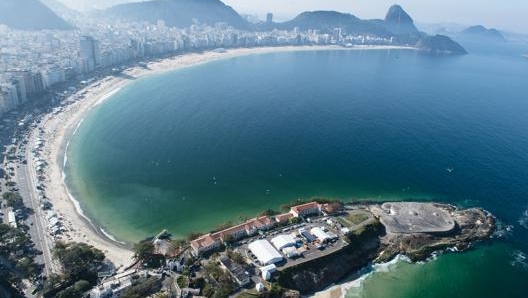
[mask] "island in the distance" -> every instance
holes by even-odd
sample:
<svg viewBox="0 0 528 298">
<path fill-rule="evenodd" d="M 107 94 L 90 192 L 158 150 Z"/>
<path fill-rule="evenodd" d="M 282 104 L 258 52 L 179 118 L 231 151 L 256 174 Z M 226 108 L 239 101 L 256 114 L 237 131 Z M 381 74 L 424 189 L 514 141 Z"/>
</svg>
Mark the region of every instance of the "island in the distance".
<svg viewBox="0 0 528 298">
<path fill-rule="evenodd" d="M 137 256 L 141 255 L 139 262 L 144 268 L 167 261 L 169 275 L 179 271 L 178 282 L 197 295 L 220 297 L 228 296 L 235 297 L 298 297 L 316 292 L 342 280 L 371 263 L 387 262 L 402 254 L 414 261 L 425 260 L 437 251 L 460 251 L 470 248 L 474 242 L 489 238 L 495 229 L 495 217 L 481 208 L 459 209 L 452 205 L 428 202 L 368 202 L 344 203 L 338 200 L 319 199 L 311 202 L 298 202 L 283 206 L 286 211 L 282 213 L 272 210 L 268 210 L 256 217 L 235 225 L 225 225 L 205 235 L 193 236 L 190 242 L 170 240 L 166 231 L 135 246 Z M 144 272 L 136 267 L 115 277 L 111 277 L 92 290 L 92 296 L 118 291 L 115 285 Z M 175 242 L 178 249 L 174 250 Z"/>
</svg>

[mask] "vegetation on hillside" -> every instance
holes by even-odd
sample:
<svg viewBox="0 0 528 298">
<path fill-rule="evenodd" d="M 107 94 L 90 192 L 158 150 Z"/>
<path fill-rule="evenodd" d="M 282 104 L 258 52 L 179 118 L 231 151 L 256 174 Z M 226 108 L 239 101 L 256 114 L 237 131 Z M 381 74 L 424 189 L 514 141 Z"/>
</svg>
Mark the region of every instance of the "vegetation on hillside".
<svg viewBox="0 0 528 298">
<path fill-rule="evenodd" d="M 103 263 L 105 256 L 103 252 L 85 243 L 69 242 L 71 243 L 57 242 L 53 251 L 53 256 L 60 264 L 62 268 L 62 274 L 57 276 L 50 277 L 45 287 L 45 292 L 50 293 L 56 293 L 56 297 L 61 298 L 80 297 L 82 293 L 89 289 L 97 283 L 97 274 Z"/>
</svg>

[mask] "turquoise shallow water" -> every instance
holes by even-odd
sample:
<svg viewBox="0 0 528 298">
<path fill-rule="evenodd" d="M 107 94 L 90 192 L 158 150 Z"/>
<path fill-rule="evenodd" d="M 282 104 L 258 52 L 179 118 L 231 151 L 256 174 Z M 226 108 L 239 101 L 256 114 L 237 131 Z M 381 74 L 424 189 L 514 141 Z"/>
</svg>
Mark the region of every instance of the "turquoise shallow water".
<svg viewBox="0 0 528 298">
<path fill-rule="evenodd" d="M 512 50 L 501 54 L 478 53 L 460 57 L 428 57 L 412 51 L 332 51 L 283 53 L 248 56 L 213 62 L 139 80 L 125 88 L 89 114 L 70 143 L 67 169 L 69 185 L 89 216 L 118 239 L 133 242 L 166 228 L 178 236 L 194 231 L 206 231 L 223 222 L 253 215 L 267 208 L 274 208 L 300 197 L 325 196 L 345 198 L 406 199 L 442 200 L 463 206 L 481 206 L 491 211 L 507 224 L 513 225 L 513 232 L 507 238 L 490 242 L 468 253 L 443 256 L 425 265 L 399 264 L 388 273 L 373 273 L 351 297 L 528 297 L 528 272 L 520 256 L 528 251 L 528 235 L 523 215 L 528 206 L 528 101 L 528 61 Z"/>
</svg>

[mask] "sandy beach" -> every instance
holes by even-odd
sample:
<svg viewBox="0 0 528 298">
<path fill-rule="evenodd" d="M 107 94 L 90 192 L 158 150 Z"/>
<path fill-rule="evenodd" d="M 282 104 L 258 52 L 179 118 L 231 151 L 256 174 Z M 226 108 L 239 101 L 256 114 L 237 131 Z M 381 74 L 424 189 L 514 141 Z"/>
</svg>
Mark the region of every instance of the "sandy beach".
<svg viewBox="0 0 528 298">
<path fill-rule="evenodd" d="M 87 243 L 103 251 L 109 259 L 119 268 L 124 268 L 132 263 L 132 252 L 128 246 L 111 239 L 83 214 L 79 204 L 70 196 L 63 177 L 64 156 L 69 139 L 86 115 L 94 106 L 103 102 L 135 79 L 162 72 L 170 71 L 211 61 L 252 54 L 293 51 L 336 50 L 371 50 L 394 49 L 411 49 L 413 48 L 386 46 L 359 46 L 351 48 L 332 46 L 288 47 L 237 49 L 220 52 L 191 53 L 154 62 L 148 63 L 146 67 L 139 67 L 129 68 L 118 77 L 110 76 L 95 82 L 78 91 L 72 97 L 80 98 L 71 104 L 64 106 L 60 112 L 48 114 L 44 116 L 39 126 L 43 131 L 41 135 L 45 143 L 42 152 L 42 158 L 47 162 L 49 167 L 45 174 L 47 187 L 46 192 L 53 205 L 53 209 L 61 219 L 66 230 L 60 238 L 65 241 L 74 241 Z M 341 297 L 343 293 L 339 287 L 329 296 L 333 298 Z"/>
</svg>

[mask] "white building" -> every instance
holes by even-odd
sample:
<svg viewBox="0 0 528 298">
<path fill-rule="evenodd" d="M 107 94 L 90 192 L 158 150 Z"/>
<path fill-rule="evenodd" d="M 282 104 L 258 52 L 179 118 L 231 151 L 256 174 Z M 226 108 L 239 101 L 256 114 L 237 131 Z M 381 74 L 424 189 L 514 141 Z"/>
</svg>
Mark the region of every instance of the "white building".
<svg viewBox="0 0 528 298">
<path fill-rule="evenodd" d="M 316 237 L 322 243 L 324 243 L 331 240 L 332 238 L 330 235 L 325 232 L 319 227 L 315 227 L 310 230 L 310 233 Z"/>
<path fill-rule="evenodd" d="M 288 258 L 296 258 L 300 255 L 299 254 L 296 247 L 290 246 L 288 247 L 284 247 L 286 248 L 282 249 L 282 253 Z"/>
<path fill-rule="evenodd" d="M 14 228 L 18 228 L 17 227 L 16 217 L 14 212 L 10 211 L 9 213 L 8 211 L 8 221 L 10 225 Z"/>
<path fill-rule="evenodd" d="M 279 250 L 281 250 L 284 248 L 288 247 L 293 246 L 296 244 L 296 240 L 290 235 L 279 235 L 271 239 L 271 243 Z"/>
<path fill-rule="evenodd" d="M 249 250 L 256 256 L 259 262 L 263 265 L 268 265 L 273 264 L 279 262 L 283 260 L 283 258 L 277 250 L 272 246 L 270 242 L 264 239 L 263 239 L 252 242 L 248 246 Z"/>
<path fill-rule="evenodd" d="M 260 271 L 263 279 L 266 280 L 270 280 L 273 273 L 277 271 L 277 267 L 273 264 L 272 264 L 259 268 Z"/>
</svg>

